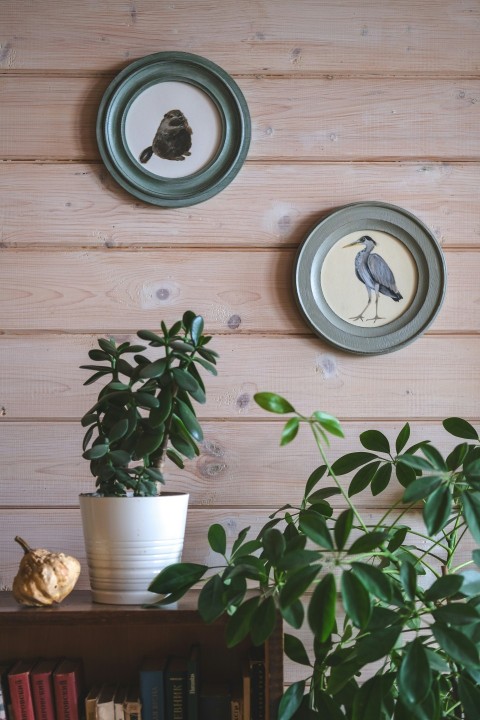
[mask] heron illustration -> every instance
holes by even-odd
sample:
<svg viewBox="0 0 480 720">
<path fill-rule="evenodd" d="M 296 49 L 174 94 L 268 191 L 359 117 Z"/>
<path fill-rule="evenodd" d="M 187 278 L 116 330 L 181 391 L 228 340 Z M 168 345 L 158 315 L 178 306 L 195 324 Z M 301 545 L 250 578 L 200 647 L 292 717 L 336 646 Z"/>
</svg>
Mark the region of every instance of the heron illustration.
<svg viewBox="0 0 480 720">
<path fill-rule="evenodd" d="M 378 316 L 378 307 L 379 295 L 382 294 L 393 299 L 396 302 L 404 298 L 398 290 L 393 273 L 388 265 L 380 255 L 372 252 L 376 245 L 376 241 L 368 235 L 364 235 L 361 238 L 343 247 L 350 247 L 356 245 L 364 245 L 363 249 L 358 252 L 355 258 L 355 272 L 358 279 L 365 285 L 368 295 L 368 302 L 360 314 L 349 319 L 356 320 L 364 320 L 364 314 L 372 301 L 372 292 L 375 292 L 375 316 L 366 320 L 375 322 L 380 319 L 385 319 Z"/>
</svg>

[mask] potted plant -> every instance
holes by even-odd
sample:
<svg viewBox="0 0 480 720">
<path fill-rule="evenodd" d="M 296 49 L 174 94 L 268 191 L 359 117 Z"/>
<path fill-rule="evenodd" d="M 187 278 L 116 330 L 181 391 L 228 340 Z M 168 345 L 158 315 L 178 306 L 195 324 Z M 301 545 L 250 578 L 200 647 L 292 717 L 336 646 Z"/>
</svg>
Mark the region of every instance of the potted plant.
<svg viewBox="0 0 480 720">
<path fill-rule="evenodd" d="M 192 401 L 205 403 L 205 387 L 198 368 L 216 375 L 217 352 L 206 348 L 211 338 L 205 335 L 203 318 L 189 311 L 169 329 L 162 321 L 160 334 L 147 330 L 137 331 L 137 337 L 148 345 L 126 342 L 117 344 L 113 338 L 98 340 L 98 348 L 90 350 L 89 357 L 96 363 L 80 366 L 94 373 L 83 384 L 104 381 L 96 403 L 80 420 L 86 429 L 83 445 L 83 457 L 90 461 L 90 469 L 96 480 L 96 492 L 79 496 L 90 577 L 94 601 L 110 603 L 139 603 L 152 598 L 147 589 L 151 580 L 164 566 L 181 558 L 189 495 L 185 493 L 161 492 L 164 481 L 164 466 L 167 459 L 183 469 L 185 458 L 192 459 L 199 454 L 198 443 L 204 438 Z"/>
<path fill-rule="evenodd" d="M 480 715 L 480 588 L 480 550 L 476 548 L 468 559 L 457 557 L 460 544 L 467 533 L 480 542 L 480 441 L 474 426 L 458 417 L 443 421 L 446 431 L 462 440 L 445 458 L 428 440 L 408 446 L 411 426 L 404 424 L 392 448 L 385 434 L 375 429 L 360 434 L 361 450 L 343 455 L 331 463 L 327 457 L 328 435 L 344 436 L 338 419 L 320 411 L 304 417 L 285 399 L 271 393 L 259 393 L 254 399 L 268 412 L 292 414 L 282 430 L 281 445 L 292 442 L 302 424 L 310 425 L 323 462 L 308 478 L 301 502 L 277 509 L 254 539 L 247 539 L 249 527 L 242 530 L 229 550 L 224 528 L 215 523 L 208 531 L 209 546 L 223 558 L 220 569 L 184 562 L 165 568 L 151 584 L 151 590 L 164 595 L 162 605 L 174 601 L 201 579 L 204 584 L 198 598 L 199 611 L 207 623 L 228 611 L 226 641 L 231 647 L 250 634 L 253 644 L 261 644 L 269 637 L 279 614 L 290 629 L 284 634 L 284 652 L 289 659 L 305 667 L 305 678 L 290 684 L 279 704 L 277 719 L 368 720 L 435 720 L 454 719 L 477 720 Z M 391 483 L 397 483 L 398 500 L 379 513 L 378 521 L 364 516 L 355 502 L 357 494 L 368 491 L 378 498 Z M 409 527 L 408 510 L 421 509 L 424 526 Z M 328 499 L 336 494 L 343 499 L 341 510 L 334 509 Z M 309 632 L 312 641 L 306 645 L 298 632 L 302 627 Z M 348 484 L 340 481 L 339 476 L 354 473 Z"/>
</svg>

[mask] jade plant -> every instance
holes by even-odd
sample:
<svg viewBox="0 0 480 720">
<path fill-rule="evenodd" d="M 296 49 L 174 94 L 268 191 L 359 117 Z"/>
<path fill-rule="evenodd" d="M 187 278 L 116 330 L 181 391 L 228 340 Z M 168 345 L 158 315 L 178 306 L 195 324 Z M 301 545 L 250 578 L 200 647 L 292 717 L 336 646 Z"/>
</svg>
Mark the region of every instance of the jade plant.
<svg viewBox="0 0 480 720">
<path fill-rule="evenodd" d="M 384 433 L 376 429 L 360 433 L 361 450 L 328 460 L 329 435 L 344 436 L 338 419 L 321 411 L 304 417 L 286 399 L 271 393 L 258 393 L 254 399 L 266 411 L 291 415 L 282 430 L 281 445 L 286 445 L 295 438 L 301 425 L 310 426 L 323 463 L 308 476 L 301 501 L 283 506 L 272 514 L 256 536 L 249 539 L 249 527 L 242 529 L 230 547 L 223 526 L 214 523 L 208 531 L 208 542 L 220 559 L 214 567 L 192 563 L 177 563 L 161 571 L 149 588 L 164 595 L 159 604 L 172 603 L 199 582 L 198 610 L 207 623 L 227 612 L 226 643 L 232 647 L 249 635 L 253 644 L 263 644 L 271 634 L 279 615 L 284 621 L 284 655 L 304 668 L 304 678 L 291 683 L 279 703 L 278 719 L 365 720 L 443 720 L 447 718 L 477 720 L 480 716 L 480 561 L 479 548 L 468 557 L 458 557 L 460 545 L 468 534 L 480 543 L 480 441 L 474 426 L 460 418 L 447 418 L 442 424 L 448 433 L 462 439 L 446 457 L 427 440 L 410 445 L 410 425 L 405 423 L 392 446 Z M 372 494 L 381 509 L 378 520 L 361 511 L 357 498 L 364 492 Z M 387 486 L 397 498 L 394 502 L 380 501 Z M 408 522 L 416 510 L 424 520 L 412 527 Z"/>
<path fill-rule="evenodd" d="M 198 442 L 202 441 L 203 435 L 192 400 L 205 403 L 205 387 L 198 367 L 216 375 L 217 352 L 206 347 L 212 337 L 204 335 L 204 322 L 202 317 L 188 310 L 179 321 L 169 328 L 161 321 L 161 335 L 146 329 L 138 331 L 137 336 L 148 345 L 126 342 L 117 344 L 113 338 L 97 340 L 99 347 L 89 351 L 89 358 L 99 364 L 88 364 L 80 367 L 94 372 L 83 384 L 87 385 L 101 380 L 104 384 L 93 407 L 82 417 L 81 424 L 87 428 L 83 443 L 83 457 L 90 461 L 90 468 L 95 479 L 98 494 L 105 496 L 152 496 L 160 494 L 161 485 L 165 483 L 164 466 L 167 458 L 180 468 L 184 468 L 184 458 L 192 459 L 199 454 Z"/>
</svg>

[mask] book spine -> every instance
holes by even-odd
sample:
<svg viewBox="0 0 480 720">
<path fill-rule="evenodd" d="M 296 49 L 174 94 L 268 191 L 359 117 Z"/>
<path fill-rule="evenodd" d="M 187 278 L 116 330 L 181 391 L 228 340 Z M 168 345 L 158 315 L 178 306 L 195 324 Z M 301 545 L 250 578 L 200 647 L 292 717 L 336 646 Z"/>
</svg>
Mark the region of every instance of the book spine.
<svg viewBox="0 0 480 720">
<path fill-rule="evenodd" d="M 55 704 L 57 717 L 58 720 L 80 720 L 79 694 L 78 689 L 78 682 L 74 673 L 55 676 L 54 681 Z"/>
<path fill-rule="evenodd" d="M 167 720 L 187 720 L 186 686 L 186 677 L 177 675 L 168 678 L 166 698 L 166 708 L 167 712 L 166 714 Z"/>
<path fill-rule="evenodd" d="M 140 671 L 140 695 L 142 706 L 142 716 L 143 720 L 164 720 L 164 707 L 165 703 L 164 692 L 164 681 L 163 672 L 159 670 L 157 671 Z"/>
<path fill-rule="evenodd" d="M 31 683 L 35 716 L 35 720 L 55 720 L 55 709 L 52 676 L 50 672 L 38 674 L 32 673 L 31 679 Z"/>
<path fill-rule="evenodd" d="M 9 675 L 9 685 L 11 697 L 11 701 L 14 720 L 35 720 L 33 701 L 30 684 L 29 673 L 25 672 L 17 675 Z"/>
<path fill-rule="evenodd" d="M 250 664 L 251 686 L 251 720 L 266 720 L 266 709 L 265 664 L 263 660 L 252 660 Z"/>
</svg>

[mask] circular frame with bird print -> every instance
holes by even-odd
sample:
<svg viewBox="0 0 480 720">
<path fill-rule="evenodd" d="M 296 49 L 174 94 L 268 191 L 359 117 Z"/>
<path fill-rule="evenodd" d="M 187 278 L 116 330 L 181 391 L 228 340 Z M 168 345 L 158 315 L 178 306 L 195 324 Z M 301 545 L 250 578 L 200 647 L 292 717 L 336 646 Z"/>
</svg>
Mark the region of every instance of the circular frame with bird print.
<svg viewBox="0 0 480 720">
<path fill-rule="evenodd" d="M 340 349 L 359 354 L 382 354 L 402 348 L 424 333 L 435 318 L 442 304 L 446 288 L 446 268 L 443 252 L 429 229 L 412 214 L 398 207 L 381 202 L 369 203 L 365 202 L 345 206 L 330 214 L 314 227 L 299 247 L 294 266 L 294 285 L 297 304 L 304 318 L 316 334 Z"/>
<path fill-rule="evenodd" d="M 251 134 L 250 116 L 244 96 L 234 80 L 221 68 L 205 58 L 182 52 L 161 52 L 141 58 L 127 66 L 109 85 L 100 104 L 97 117 L 97 143 L 104 163 L 112 176 L 128 192 L 146 202 L 163 207 L 182 207 L 205 201 L 225 188 L 241 169 L 248 152 Z"/>
</svg>

